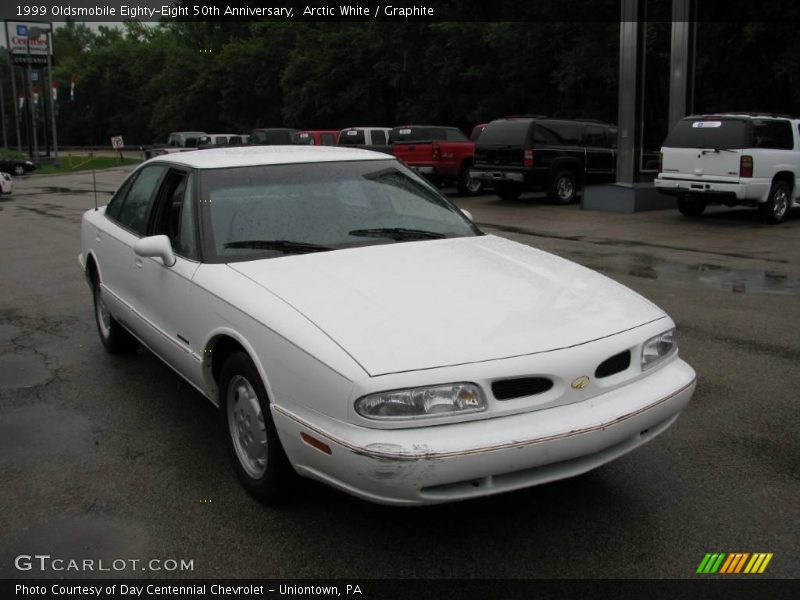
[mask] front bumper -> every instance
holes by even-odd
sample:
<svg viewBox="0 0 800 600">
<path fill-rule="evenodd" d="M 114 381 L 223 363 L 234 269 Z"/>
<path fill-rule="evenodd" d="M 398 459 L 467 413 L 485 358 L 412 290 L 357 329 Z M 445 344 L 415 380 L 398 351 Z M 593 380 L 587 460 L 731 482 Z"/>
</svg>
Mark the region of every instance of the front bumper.
<svg viewBox="0 0 800 600">
<path fill-rule="evenodd" d="M 495 494 L 570 477 L 589 471 L 642 445 L 669 427 L 689 401 L 695 388 L 695 373 L 689 365 L 677 358 L 647 376 L 628 385 L 577 403 L 503 417 L 429 427 L 383 430 L 365 428 L 315 415 L 298 415 L 272 404 L 272 412 L 283 446 L 296 470 L 302 475 L 322 481 L 351 494 L 374 502 L 396 505 L 432 504 Z M 304 442 L 300 434 L 311 435 L 330 447 L 331 453 L 327 454 Z"/>
<path fill-rule="evenodd" d="M 654 181 L 654 185 L 657 191 L 663 194 L 675 196 L 681 196 L 687 194 L 694 194 L 702 196 L 711 201 L 716 197 L 724 201 L 726 198 L 740 202 L 762 202 L 766 201 L 771 182 L 767 181 L 754 180 L 734 182 L 708 181 L 693 179 L 682 179 L 659 176 Z"/>
</svg>

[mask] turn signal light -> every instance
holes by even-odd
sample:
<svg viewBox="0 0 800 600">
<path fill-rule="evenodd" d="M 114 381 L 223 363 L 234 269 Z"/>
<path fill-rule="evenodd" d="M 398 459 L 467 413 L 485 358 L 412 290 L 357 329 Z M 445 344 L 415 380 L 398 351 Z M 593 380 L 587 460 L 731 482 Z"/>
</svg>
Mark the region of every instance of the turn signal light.
<svg viewBox="0 0 800 600">
<path fill-rule="evenodd" d="M 328 455 L 332 455 L 332 450 L 328 445 L 321 441 L 311 436 L 304 432 L 301 432 L 301 437 L 305 443 L 315 448 Z"/>
<path fill-rule="evenodd" d="M 742 155 L 740 159 L 740 167 L 739 176 L 749 178 L 753 176 L 753 160 L 752 156 L 748 155 Z"/>
<path fill-rule="evenodd" d="M 528 168 L 534 166 L 534 154 L 532 149 L 524 149 L 524 167 Z"/>
</svg>

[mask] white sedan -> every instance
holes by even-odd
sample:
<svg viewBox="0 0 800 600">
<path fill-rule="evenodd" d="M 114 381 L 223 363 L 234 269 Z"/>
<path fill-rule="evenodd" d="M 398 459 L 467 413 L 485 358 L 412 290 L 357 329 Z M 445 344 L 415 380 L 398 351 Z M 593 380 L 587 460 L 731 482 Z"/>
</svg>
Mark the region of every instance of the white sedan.
<svg viewBox="0 0 800 600">
<path fill-rule="evenodd" d="M 328 147 L 267 146 L 209 150 L 160 156 L 142 164 L 123 183 L 108 205 L 83 215 L 81 266 L 93 293 L 97 326 L 102 343 L 111 352 L 125 352 L 143 343 L 220 409 L 235 470 L 247 491 L 267 502 L 283 498 L 298 473 L 367 500 L 394 505 L 431 504 L 494 494 L 582 474 L 631 451 L 666 430 L 689 401 L 695 387 L 695 372 L 678 355 L 674 321 L 655 305 L 604 276 L 556 256 L 483 232 L 435 189 L 391 156 L 362 150 Z"/>
</svg>

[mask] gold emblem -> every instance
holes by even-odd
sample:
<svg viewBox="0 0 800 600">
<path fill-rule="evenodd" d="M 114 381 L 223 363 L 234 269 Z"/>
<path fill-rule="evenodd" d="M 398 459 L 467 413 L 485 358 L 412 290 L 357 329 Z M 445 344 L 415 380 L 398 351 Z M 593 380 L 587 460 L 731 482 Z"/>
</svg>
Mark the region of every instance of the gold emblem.
<svg viewBox="0 0 800 600">
<path fill-rule="evenodd" d="M 582 376 L 572 381 L 571 386 L 574 389 L 579 390 L 583 390 L 588 386 L 589 382 L 589 376 Z"/>
</svg>

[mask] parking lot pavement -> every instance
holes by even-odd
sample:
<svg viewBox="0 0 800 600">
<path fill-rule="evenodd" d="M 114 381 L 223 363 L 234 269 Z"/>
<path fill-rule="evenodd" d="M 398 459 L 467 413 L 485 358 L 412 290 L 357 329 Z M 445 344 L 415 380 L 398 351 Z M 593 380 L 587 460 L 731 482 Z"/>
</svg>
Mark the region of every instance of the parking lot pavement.
<svg viewBox="0 0 800 600">
<path fill-rule="evenodd" d="M 696 396 L 676 425 L 649 445 L 583 477 L 488 499 L 420 509 L 399 509 L 370 505 L 313 483 L 304 485 L 295 503 L 276 508 L 259 505 L 243 492 L 229 466 L 215 409 L 168 368 L 144 350 L 127 357 L 106 355 L 97 339 L 89 295 L 77 265 L 80 213 L 94 205 L 90 173 L 53 177 L 30 176 L 16 181 L 15 194 L 0 201 L 0 517 L 0 577 L 42 575 L 14 569 L 14 556 L 43 553 L 65 558 L 193 560 L 193 571 L 124 571 L 138 576 L 259 577 L 633 577 L 692 578 L 705 552 L 774 552 L 774 557 L 763 577 L 793 577 L 800 571 L 800 446 L 797 380 L 800 349 L 800 215 L 794 214 L 781 226 L 762 226 L 753 210 L 716 209 L 692 222 L 671 211 L 621 215 L 546 205 L 543 200 L 525 199 L 510 203 L 488 196 L 455 200 L 470 211 L 485 231 L 518 240 L 598 269 L 664 307 L 678 323 L 682 356 L 699 372 Z M 126 169 L 97 173 L 99 200 L 105 203 Z"/>
</svg>

